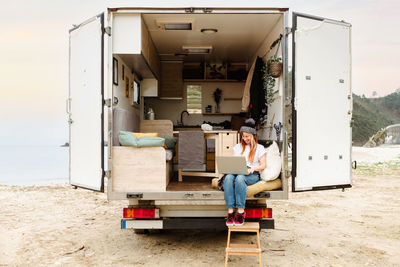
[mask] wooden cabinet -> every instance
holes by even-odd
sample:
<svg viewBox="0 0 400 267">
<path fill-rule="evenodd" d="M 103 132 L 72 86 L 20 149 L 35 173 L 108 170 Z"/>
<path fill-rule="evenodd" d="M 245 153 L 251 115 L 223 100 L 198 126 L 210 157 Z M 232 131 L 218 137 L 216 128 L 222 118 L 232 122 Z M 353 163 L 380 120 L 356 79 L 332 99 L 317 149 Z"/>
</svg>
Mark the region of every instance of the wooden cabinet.
<svg viewBox="0 0 400 267">
<path fill-rule="evenodd" d="M 157 79 L 153 78 L 149 79 L 143 79 L 140 84 L 141 88 L 141 95 L 144 97 L 157 97 L 158 95 L 158 83 Z"/>
<path fill-rule="evenodd" d="M 162 61 L 161 64 L 160 84 L 159 97 L 162 98 L 170 98 L 183 99 L 183 81 L 182 76 L 183 62 L 179 61 Z"/>
<path fill-rule="evenodd" d="M 237 133 L 231 132 L 233 133 L 222 133 L 220 134 L 221 138 L 221 148 L 220 146 L 221 151 L 221 155 L 225 156 L 229 156 L 233 155 L 233 147 L 237 142 Z"/>
<path fill-rule="evenodd" d="M 160 77 L 160 60 L 156 49 L 153 41 L 149 33 L 146 25 L 142 19 L 141 28 L 141 40 L 142 54 L 149 66 L 154 75 L 158 78 Z"/>
</svg>

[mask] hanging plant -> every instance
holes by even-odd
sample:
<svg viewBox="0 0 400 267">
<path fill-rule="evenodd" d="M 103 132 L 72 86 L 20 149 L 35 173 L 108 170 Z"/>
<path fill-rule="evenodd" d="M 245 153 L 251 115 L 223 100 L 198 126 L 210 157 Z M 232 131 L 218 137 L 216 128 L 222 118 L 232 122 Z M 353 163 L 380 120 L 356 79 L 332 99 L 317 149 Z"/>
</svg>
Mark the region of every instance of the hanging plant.
<svg viewBox="0 0 400 267">
<path fill-rule="evenodd" d="M 274 56 L 267 61 L 262 70 L 263 72 L 263 86 L 265 90 L 266 94 L 265 95 L 265 99 L 267 106 L 269 106 L 275 101 L 278 90 L 274 90 L 276 82 L 276 80 L 271 74 L 271 65 L 275 65 L 270 63 L 272 63 L 276 62 L 281 63 L 282 59 L 281 57 L 277 58 Z"/>
<path fill-rule="evenodd" d="M 283 63 L 280 61 L 282 61 L 280 57 L 278 58 L 272 57 L 267 63 L 269 67 L 269 71 L 270 75 L 274 78 L 278 78 L 281 76 L 283 69 Z"/>
</svg>

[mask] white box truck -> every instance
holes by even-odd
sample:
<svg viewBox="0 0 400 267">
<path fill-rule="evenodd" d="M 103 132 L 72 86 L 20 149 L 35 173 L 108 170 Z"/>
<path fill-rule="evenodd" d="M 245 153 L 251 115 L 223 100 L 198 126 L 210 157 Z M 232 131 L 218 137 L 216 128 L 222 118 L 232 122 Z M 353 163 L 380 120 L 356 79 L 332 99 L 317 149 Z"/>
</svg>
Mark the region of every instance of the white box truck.
<svg viewBox="0 0 400 267">
<path fill-rule="evenodd" d="M 108 199 L 127 199 L 120 227 L 141 231 L 151 229 L 174 229 L 225 228 L 226 209 L 223 192 L 211 187 L 210 177 L 185 178 L 182 182 L 176 179 L 176 155 L 168 161 L 165 148 L 139 148 L 118 146 L 118 131 L 147 132 L 155 132 L 162 136 L 176 134 L 187 127 L 193 130 L 200 130 L 199 126 L 203 121 L 216 122 L 228 121 L 240 111 L 245 81 L 236 74 L 248 70 L 258 56 L 266 60 L 275 55 L 282 58 L 284 73 L 275 81 L 276 99 L 269 107 L 266 126 L 282 123 L 281 156 L 282 160 L 281 187 L 275 190 L 261 192 L 246 200 L 247 221 L 260 221 L 260 228 L 275 228 L 271 208 L 266 206 L 269 200 L 288 199 L 289 190 L 297 192 L 351 187 L 351 129 L 352 107 L 351 72 L 351 25 L 345 22 L 297 13 L 292 14 L 292 28 L 288 27 L 289 12 L 288 8 L 129 8 L 112 8 L 72 28 L 69 33 L 69 96 L 67 100 L 67 112 L 69 116 L 70 184 L 104 193 L 106 179 Z M 239 139 L 236 131 L 216 131 L 218 146 L 216 153 L 225 154 Z M 183 112 L 188 106 L 187 90 L 194 86 L 201 91 L 201 113 L 188 115 Z M 219 113 L 204 111 L 208 104 L 214 104 L 211 96 L 215 88 L 222 88 L 223 96 Z M 259 140 L 277 140 L 276 131 L 267 126 L 258 130 Z M 292 165 L 288 167 L 288 134 L 289 124 L 291 128 Z M 155 113 L 156 121 L 145 121 L 150 106 Z M 232 69 L 212 74 L 213 65 Z M 292 62 L 291 75 L 288 68 L 289 50 Z M 281 36 L 281 42 L 271 46 Z M 106 140 L 109 147 L 104 155 Z M 106 159 L 108 168 L 103 167 Z M 288 40 L 292 39 L 290 50 Z M 291 176 L 291 190 L 288 181 Z"/>
</svg>

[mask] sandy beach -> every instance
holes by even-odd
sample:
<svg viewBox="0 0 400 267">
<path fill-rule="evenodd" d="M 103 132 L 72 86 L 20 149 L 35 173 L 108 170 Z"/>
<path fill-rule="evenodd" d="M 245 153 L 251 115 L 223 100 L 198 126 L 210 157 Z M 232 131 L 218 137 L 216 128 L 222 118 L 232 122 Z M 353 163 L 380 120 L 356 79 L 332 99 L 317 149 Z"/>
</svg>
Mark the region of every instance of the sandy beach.
<svg viewBox="0 0 400 267">
<path fill-rule="evenodd" d="M 211 231 L 169 231 L 158 234 L 136 235 L 133 231 L 120 229 L 120 221 L 126 201 L 116 201 L 108 202 L 106 194 L 93 192 L 82 189 L 74 189 L 68 185 L 56 185 L 52 186 L 0 186 L 0 266 L 212 266 L 223 266 L 226 241 L 226 233 Z M 344 191 L 338 190 L 298 193 L 291 193 L 288 201 L 270 201 L 269 205 L 273 208 L 276 230 L 262 230 L 263 266 L 400 266 L 400 159 L 400 146 L 389 146 L 377 148 L 353 148 L 353 160 L 357 160 L 359 168 L 353 172 L 353 187 Z M 247 257 L 231 256 L 230 266 L 258 266 L 256 257 Z M 250 236 L 240 235 L 236 239 L 249 240 Z"/>
</svg>

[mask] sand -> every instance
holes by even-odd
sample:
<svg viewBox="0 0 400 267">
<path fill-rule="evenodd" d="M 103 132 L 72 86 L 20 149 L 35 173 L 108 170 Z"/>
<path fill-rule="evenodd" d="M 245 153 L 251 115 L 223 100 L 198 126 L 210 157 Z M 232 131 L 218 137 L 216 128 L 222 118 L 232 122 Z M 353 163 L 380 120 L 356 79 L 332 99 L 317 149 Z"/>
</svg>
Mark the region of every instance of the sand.
<svg viewBox="0 0 400 267">
<path fill-rule="evenodd" d="M 106 194 L 92 192 L 82 189 L 74 189 L 68 185 L 55 185 L 53 186 L 0 186 L 0 266 L 16 266 L 20 265 L 39 266 L 223 266 L 226 241 L 226 233 L 211 231 L 169 231 L 159 234 L 137 235 L 132 230 L 120 230 L 120 221 L 126 201 L 107 201 Z M 299 193 L 291 193 L 288 201 L 270 201 L 269 204 L 273 209 L 276 230 L 262 230 L 263 266 L 400 266 L 400 170 L 386 170 L 379 175 L 359 175 L 356 171 L 353 177 L 353 187 L 344 191 L 339 190 Z M 360 162 L 364 160 L 370 161 L 370 152 L 377 162 L 382 160 L 379 155 L 387 155 L 379 150 L 356 149 L 354 156 Z M 232 256 L 228 266 L 258 266 L 256 257 Z M 235 238 L 243 241 L 254 240 L 254 236 L 240 235 Z M 399 155 L 400 151 L 387 159 L 392 159 Z"/>
</svg>

